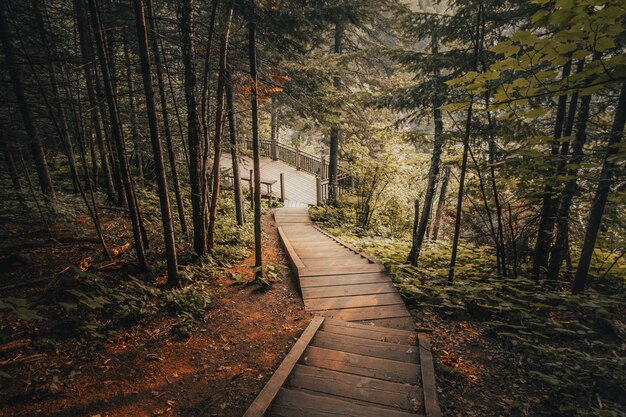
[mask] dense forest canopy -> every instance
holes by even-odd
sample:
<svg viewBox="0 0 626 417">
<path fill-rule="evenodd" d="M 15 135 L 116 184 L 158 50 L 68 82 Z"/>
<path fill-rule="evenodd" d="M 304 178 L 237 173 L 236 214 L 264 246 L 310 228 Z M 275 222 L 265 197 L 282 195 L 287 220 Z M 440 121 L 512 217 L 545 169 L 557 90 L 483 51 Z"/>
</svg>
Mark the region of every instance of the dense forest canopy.
<svg viewBox="0 0 626 417">
<path fill-rule="evenodd" d="M 433 310 L 447 321 L 470 317 L 505 349 L 511 349 L 533 384 L 535 399 L 515 398 L 500 409 L 506 415 L 621 415 L 626 414 L 624 292 L 626 273 L 626 148 L 623 136 L 626 114 L 626 4 L 619 0 L 413 0 L 202 0 L 3 0 L 0 5 L 0 210 L 1 342 L 7 342 L 21 334 L 33 339 L 55 337 L 38 333 L 46 320 L 61 323 L 65 333 L 87 340 L 105 337 L 107 331 L 163 310 L 175 315 L 177 332 L 188 335 L 211 307 L 210 279 L 252 255 L 248 270 L 232 276 L 264 289 L 277 281 L 277 267 L 263 257 L 274 249 L 263 228 L 263 216 L 279 202 L 264 197 L 262 158 L 281 159 L 277 147 L 320 160 L 319 183 L 327 190 L 311 214 L 320 225 L 384 262 L 409 305 Z M 63 239 L 62 232 L 91 242 L 89 262 L 24 278 L 24 264 L 46 264 L 46 250 L 26 255 L 33 239 Z M 445 398 L 443 409 L 464 416 L 454 398 Z M 14 370 L 0 371 L 3 389 Z M 241 162 L 245 158 L 252 160 L 251 173 Z"/>
</svg>

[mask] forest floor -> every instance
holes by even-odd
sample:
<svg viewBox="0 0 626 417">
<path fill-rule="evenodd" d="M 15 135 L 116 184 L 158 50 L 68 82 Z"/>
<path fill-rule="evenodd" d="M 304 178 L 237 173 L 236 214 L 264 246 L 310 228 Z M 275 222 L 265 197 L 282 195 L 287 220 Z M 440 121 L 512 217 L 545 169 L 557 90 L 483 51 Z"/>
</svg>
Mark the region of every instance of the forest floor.
<svg viewBox="0 0 626 417">
<path fill-rule="evenodd" d="M 279 247 L 276 228 L 271 213 L 263 217 L 265 261 L 276 266 L 276 277 L 268 288 L 245 284 L 252 274 L 253 255 L 236 264 L 222 268 L 215 278 L 207 275 L 203 289 L 212 300 L 205 314 L 182 337 L 172 329 L 180 328 L 180 319 L 161 311 L 149 315 L 128 326 L 103 337 L 59 336 L 58 327 L 67 325 L 66 321 L 55 321 L 59 316 L 52 313 L 33 324 L 3 323 L 0 330 L 5 342 L 0 348 L 0 416 L 102 416 L 241 416 L 310 320 L 293 285 L 284 255 Z M 85 270 L 97 270 L 99 275 L 111 280 L 136 273 L 119 258 L 112 265 L 99 259 L 97 243 L 67 239 L 67 226 L 55 225 L 48 230 L 24 231 L 21 237 L 32 244 L 21 245 L 24 262 L 0 272 L 0 287 L 32 281 L 36 284 L 3 291 L 2 295 L 25 299 L 30 303 L 37 303 L 56 286 L 64 283 L 53 280 L 70 265 L 81 266 Z M 121 236 L 129 231 L 119 215 L 108 213 L 104 223 L 105 234 L 123 226 Z M 88 228 L 87 219 L 78 218 L 76 222 L 85 222 Z M 128 249 L 124 256 L 131 257 L 132 250 Z"/>
</svg>

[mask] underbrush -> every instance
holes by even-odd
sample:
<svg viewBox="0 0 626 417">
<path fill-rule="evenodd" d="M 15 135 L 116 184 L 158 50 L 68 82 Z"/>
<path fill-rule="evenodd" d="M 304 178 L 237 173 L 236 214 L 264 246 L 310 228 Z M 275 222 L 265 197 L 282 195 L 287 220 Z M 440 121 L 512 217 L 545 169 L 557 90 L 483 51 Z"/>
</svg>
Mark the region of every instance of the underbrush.
<svg viewBox="0 0 626 417">
<path fill-rule="evenodd" d="M 484 336 L 499 341 L 503 349 L 514 351 L 523 361 L 510 366 L 523 369 L 530 380 L 544 389 L 548 398 L 541 402 L 541 409 L 530 410 L 530 415 L 599 416 L 626 416 L 626 323 L 622 320 L 626 311 L 622 282 L 607 280 L 582 294 L 572 296 L 565 286 L 533 281 L 522 277 L 506 278 L 497 275 L 492 267 L 495 263 L 491 249 L 467 244 L 460 244 L 454 283 L 448 282 L 448 265 L 450 257 L 450 241 L 428 242 L 423 248 L 417 268 L 405 263 L 410 248 L 409 240 L 376 235 L 362 230 L 354 229 L 341 209 L 311 209 L 311 216 L 325 229 L 357 248 L 382 261 L 393 276 L 396 284 L 406 301 L 415 308 L 428 308 L 434 310 L 444 319 L 457 320 L 471 320 L 480 324 Z M 512 404 L 510 414 L 520 415 L 523 404 Z M 499 391 L 505 387 L 493 387 Z"/>
</svg>

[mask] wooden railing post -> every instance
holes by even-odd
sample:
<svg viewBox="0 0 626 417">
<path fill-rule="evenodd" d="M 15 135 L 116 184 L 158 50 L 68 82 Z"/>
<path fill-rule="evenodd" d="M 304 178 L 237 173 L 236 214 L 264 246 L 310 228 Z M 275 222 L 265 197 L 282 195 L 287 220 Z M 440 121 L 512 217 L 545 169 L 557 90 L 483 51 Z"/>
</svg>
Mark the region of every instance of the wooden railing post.
<svg viewBox="0 0 626 417">
<path fill-rule="evenodd" d="M 321 179 L 318 175 L 316 178 L 316 183 L 317 201 L 317 205 L 320 206 L 323 204 L 322 197 L 322 188 Z"/>
<path fill-rule="evenodd" d="M 280 201 L 284 203 L 285 201 L 285 194 L 286 196 L 285 190 L 284 173 L 280 173 Z"/>
<path fill-rule="evenodd" d="M 325 168 L 326 162 L 326 156 L 324 155 L 321 156 L 320 167 L 320 175 L 321 179 L 326 179 L 326 172 Z"/>
<path fill-rule="evenodd" d="M 296 162 L 295 160 L 296 169 L 299 170 L 301 169 L 300 160 L 300 149 L 298 148 L 296 148 Z"/>
</svg>

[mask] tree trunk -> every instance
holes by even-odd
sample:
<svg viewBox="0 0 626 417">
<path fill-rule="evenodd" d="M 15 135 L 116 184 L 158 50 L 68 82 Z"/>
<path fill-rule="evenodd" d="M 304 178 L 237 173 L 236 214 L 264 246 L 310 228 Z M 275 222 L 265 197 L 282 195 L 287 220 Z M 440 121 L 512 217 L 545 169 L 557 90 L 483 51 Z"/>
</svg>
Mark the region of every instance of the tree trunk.
<svg viewBox="0 0 626 417">
<path fill-rule="evenodd" d="M 257 69 L 256 46 L 256 26 L 254 16 L 254 0 L 251 0 L 250 5 L 248 24 L 249 52 L 250 74 L 252 84 L 251 95 L 252 135 L 254 178 L 254 224 L 255 246 L 255 279 L 262 279 L 263 274 L 262 267 L 262 236 L 261 213 L 261 181 L 260 158 L 259 128 L 258 121 L 258 90 Z"/>
<path fill-rule="evenodd" d="M 180 224 L 182 232 L 185 237 L 189 237 L 189 233 L 185 214 L 184 202 L 183 200 L 173 144 L 168 107 L 167 103 L 163 73 L 158 44 L 158 29 L 153 9 L 152 0 L 147 0 L 147 4 L 150 27 L 152 34 L 152 47 L 160 96 L 160 101 L 167 151 L 175 194 Z"/>
<path fill-rule="evenodd" d="M 535 280 L 540 279 L 542 270 L 546 268 L 550 247 L 552 231 L 554 227 L 554 222 L 552 206 L 554 205 L 554 201 L 552 181 L 555 179 L 551 176 L 545 184 L 537 238 L 535 246 L 531 276 Z M 553 141 L 551 147 L 551 158 L 555 159 L 558 157 L 560 141 L 562 135 L 566 111 L 567 99 L 567 93 L 558 97 L 558 102 L 553 135 Z M 562 80 L 568 79 L 571 66 L 571 60 L 563 67 L 562 74 Z"/>
<path fill-rule="evenodd" d="M 133 152 L 135 157 L 136 179 L 142 186 L 144 179 L 143 154 L 138 127 L 137 113 L 137 109 L 134 91 L 133 72 L 133 66 L 130 59 L 128 39 L 125 33 L 123 38 L 125 63 L 126 69 L 126 75 L 128 90 L 128 95 L 130 110 L 130 119 L 132 140 L 134 148 Z"/>
<path fill-rule="evenodd" d="M 193 0 L 186 0 L 182 1 L 181 20 L 182 51 L 184 68 L 184 86 L 187 109 L 189 157 L 189 168 L 191 191 L 192 212 L 194 232 L 194 248 L 198 256 L 205 256 L 207 247 L 206 243 L 206 221 L 202 197 L 203 192 L 202 188 L 201 155 L 200 126 L 197 109 L 196 92 L 196 83 L 194 42 L 193 13 Z"/>
<path fill-rule="evenodd" d="M 409 254 L 407 258 L 407 262 L 416 267 L 419 255 L 419 250 L 420 246 L 418 241 L 419 239 L 419 229 L 420 217 L 419 212 L 420 208 L 419 199 L 416 199 L 414 205 L 414 219 L 412 233 L 412 247 Z"/>
<path fill-rule="evenodd" d="M 210 102 L 209 92 L 210 62 L 211 52 L 213 41 L 214 32 L 217 8 L 219 1 L 217 0 L 212 0 L 210 17 L 209 20 L 208 37 L 206 49 L 204 56 L 204 63 L 201 90 L 201 103 L 200 107 L 201 111 L 201 120 L 203 137 L 205 138 L 205 143 L 208 144 L 209 132 L 209 124 Z"/>
<path fill-rule="evenodd" d="M 572 292 L 577 293 L 584 290 L 593 253 L 611 186 L 615 183 L 614 174 L 616 163 L 612 158 L 617 152 L 623 136 L 623 132 L 626 121 L 626 81 L 622 85 L 612 127 L 606 149 L 601 173 L 600 174 L 599 181 L 591 208 L 588 219 L 585 237 L 583 243 L 582 249 L 572 288 Z"/>
<path fill-rule="evenodd" d="M 238 147 L 236 121 L 234 106 L 234 98 L 231 71 L 227 69 L 226 76 L 226 94 L 228 121 L 229 125 L 230 145 L 232 162 L 234 197 L 237 224 L 240 226 L 245 223 L 243 201 L 243 196 L 241 180 L 241 176 L 238 155 Z"/>
<path fill-rule="evenodd" d="M 11 150 L 8 145 L 6 137 L 4 135 L 4 128 L 0 125 L 0 144 L 11 180 L 12 181 L 13 189 L 20 203 L 24 203 L 22 192 L 22 188 L 20 180 Z"/>
<path fill-rule="evenodd" d="M 224 118 L 225 91 L 227 64 L 227 55 L 230 30 L 233 12 L 232 2 L 226 12 L 225 26 L 222 37 L 222 41 L 220 50 L 218 82 L 216 98 L 216 105 L 215 128 L 213 144 L 214 147 L 212 181 L 213 181 L 210 205 L 209 210 L 208 241 L 207 245 L 209 250 L 213 251 L 215 239 L 215 227 L 217 219 L 217 208 L 220 189 L 221 174 L 220 170 L 221 166 L 221 148 Z"/>
<path fill-rule="evenodd" d="M 445 140 L 443 129 L 442 113 L 439 107 L 441 106 L 441 100 L 437 91 L 433 100 L 434 132 L 434 142 L 430 166 L 428 176 L 428 182 L 424 200 L 424 204 L 416 233 L 413 239 L 412 247 L 410 253 L 414 256 L 408 255 L 412 260 L 412 265 L 417 265 L 427 226 L 429 222 L 439 174 L 441 155 Z M 434 57 L 438 54 L 438 45 L 437 36 L 433 34 L 432 41 L 432 51 Z M 439 81 L 439 70 L 435 67 L 433 76 L 438 89 L 441 88 Z"/>
<path fill-rule="evenodd" d="M 436 210 L 435 218 L 433 228 L 432 240 L 435 241 L 438 239 L 443 211 L 445 207 L 445 202 L 446 194 L 450 176 L 450 169 L 448 166 L 444 166 L 443 171 L 443 175 L 440 188 L 440 192 Z"/>
<path fill-rule="evenodd" d="M 339 143 L 340 131 L 338 123 L 334 123 L 330 130 L 329 147 L 329 166 L 328 201 L 328 205 L 336 205 L 337 201 L 337 182 L 338 170 L 339 148 Z M 335 35 L 334 54 L 342 54 L 344 32 L 344 22 L 338 21 L 335 25 Z M 333 76 L 333 85 L 336 91 L 341 87 L 341 80 L 339 76 Z"/>
<path fill-rule="evenodd" d="M 55 193 L 50 174 L 45 151 L 43 146 L 31 112 L 31 108 L 27 100 L 22 79 L 22 75 L 15 58 L 10 31 L 6 17 L 8 13 L 8 4 L 6 3 L 0 5 L 0 39 L 2 43 L 5 56 L 5 63 L 8 69 L 24 127 L 29 138 L 31 151 L 35 164 L 40 187 L 44 195 L 51 200 L 55 198 Z"/>
<path fill-rule="evenodd" d="M 115 98 L 105 51 L 104 39 L 100 23 L 96 0 L 89 0 L 89 8 L 96 41 L 97 48 L 104 86 L 109 112 L 111 124 L 111 132 L 116 146 L 121 179 L 125 194 L 133 231 L 136 252 L 139 265 L 142 270 L 148 270 L 144 249 L 144 239 L 142 235 L 142 228 L 139 207 L 137 206 L 131 179 L 127 163 L 124 144 L 119 117 L 117 110 Z"/>
<path fill-rule="evenodd" d="M 177 286 L 179 283 L 177 271 L 177 259 L 174 232 L 166 176 L 158 125 L 157 114 L 151 69 L 147 32 L 143 4 L 142 0 L 133 0 L 134 6 L 138 42 L 147 111 L 156 176 L 163 228 L 169 286 Z"/>
<path fill-rule="evenodd" d="M 566 183 L 561 195 L 557 214 L 556 237 L 551 257 L 548 266 L 547 277 L 550 281 L 558 279 L 562 262 L 566 247 L 566 238 L 569 226 L 569 216 L 570 210 L 574 196 L 577 190 L 578 168 L 583 159 L 584 151 L 584 146 L 587 136 L 586 129 L 590 108 L 591 96 L 584 96 L 581 100 L 580 107 L 576 124 L 576 134 L 573 140 L 572 147 L 572 155 L 568 163 L 571 167 L 567 172 L 569 179 Z"/>
<path fill-rule="evenodd" d="M 102 123 L 95 91 L 94 70 L 94 58 L 92 46 L 92 42 L 89 35 L 89 26 L 82 0 L 74 0 L 74 5 L 77 22 L 77 28 L 79 39 L 82 58 L 82 65 L 86 84 L 90 110 L 91 124 L 96 136 L 96 143 L 100 157 L 104 179 L 105 190 L 109 201 L 115 202 L 115 188 L 113 183 L 111 169 L 108 158 L 108 154 L 105 150 L 104 140 L 102 134 Z M 97 182 L 96 172 L 94 172 L 93 180 Z M 89 141 L 93 144 L 93 138 Z"/>
<path fill-rule="evenodd" d="M 460 231 L 465 179 L 469 149 L 469 141 L 471 134 L 471 127 L 473 103 L 473 96 L 471 96 L 469 107 L 467 113 L 465 128 L 465 132 L 463 140 L 463 152 L 460 177 L 459 182 L 454 232 L 452 247 L 452 251 L 448 278 L 451 283 L 454 279 L 456 260 L 457 256 Z M 481 48 L 480 43 L 480 31 L 483 7 L 481 2 L 479 7 L 475 32 L 474 47 L 474 58 L 473 69 L 476 70 L 478 61 L 478 56 Z"/>
</svg>

